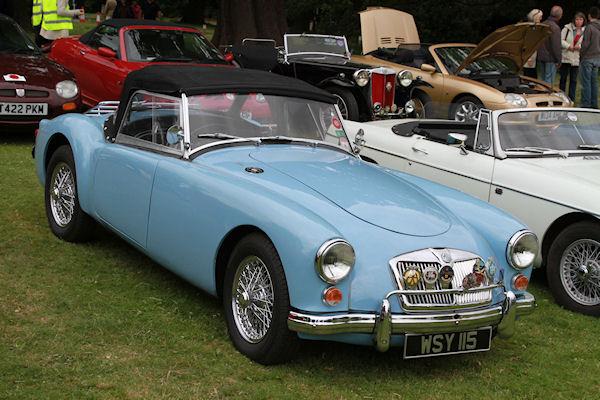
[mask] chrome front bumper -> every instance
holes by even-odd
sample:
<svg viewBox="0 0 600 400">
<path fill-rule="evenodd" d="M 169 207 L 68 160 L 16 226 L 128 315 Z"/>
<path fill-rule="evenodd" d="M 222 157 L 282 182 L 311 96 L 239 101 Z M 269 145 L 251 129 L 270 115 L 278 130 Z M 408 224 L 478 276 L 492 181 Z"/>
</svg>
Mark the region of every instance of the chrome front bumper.
<svg viewBox="0 0 600 400">
<path fill-rule="evenodd" d="M 457 332 L 472 330 L 487 326 L 495 326 L 500 337 L 507 338 L 513 335 L 515 331 L 515 323 L 517 316 L 530 314 L 536 306 L 534 297 L 528 293 L 518 299 L 512 291 L 507 291 L 504 303 L 494 307 L 476 310 L 440 313 L 402 314 L 392 314 L 389 299 L 385 298 L 382 302 L 379 313 L 318 314 L 310 314 L 291 311 L 288 317 L 288 328 L 293 331 L 313 335 L 325 335 L 345 333 L 363 333 L 375 335 L 375 345 L 379 351 L 387 351 L 390 345 L 391 335 L 411 333 L 419 334 Z"/>
</svg>

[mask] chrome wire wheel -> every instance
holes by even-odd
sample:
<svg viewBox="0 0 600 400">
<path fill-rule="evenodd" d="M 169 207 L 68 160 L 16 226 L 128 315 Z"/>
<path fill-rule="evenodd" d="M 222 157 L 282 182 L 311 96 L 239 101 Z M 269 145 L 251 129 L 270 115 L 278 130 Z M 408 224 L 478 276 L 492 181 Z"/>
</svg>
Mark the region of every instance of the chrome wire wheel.
<svg viewBox="0 0 600 400">
<path fill-rule="evenodd" d="M 595 306 L 600 305 L 600 243 L 591 239 L 581 239 L 574 242 L 566 248 L 561 259 L 560 266 L 560 275 L 561 281 L 568 295 L 575 301 L 580 304 L 587 306 Z"/>
<path fill-rule="evenodd" d="M 480 105 L 472 101 L 467 100 L 458 104 L 456 110 L 454 118 L 456 121 L 463 122 L 474 122 L 478 121 L 479 115 Z"/>
<path fill-rule="evenodd" d="M 274 292 L 271 277 L 265 263 L 259 258 L 255 256 L 248 256 L 241 261 L 236 271 L 233 282 L 231 295 L 232 308 L 234 320 L 238 331 L 245 340 L 251 343 L 258 343 L 265 337 L 270 327 L 273 316 Z"/>
<path fill-rule="evenodd" d="M 53 218 L 57 225 L 62 228 L 66 227 L 71 221 L 73 217 L 75 209 L 75 200 L 76 192 L 74 175 L 69 165 L 63 162 L 58 162 L 52 173 L 50 191 L 50 206 Z"/>
<path fill-rule="evenodd" d="M 412 100 L 414 104 L 414 109 L 413 114 L 415 119 L 416 118 L 421 119 L 426 118 L 425 104 L 423 102 L 420 98 L 417 97 L 412 99 Z"/>
<path fill-rule="evenodd" d="M 349 119 L 348 111 L 348 107 L 346 103 L 343 98 L 340 95 L 336 94 L 332 94 L 335 96 L 336 100 L 336 104 L 338 107 L 340 111 L 340 113 L 343 119 Z"/>
</svg>

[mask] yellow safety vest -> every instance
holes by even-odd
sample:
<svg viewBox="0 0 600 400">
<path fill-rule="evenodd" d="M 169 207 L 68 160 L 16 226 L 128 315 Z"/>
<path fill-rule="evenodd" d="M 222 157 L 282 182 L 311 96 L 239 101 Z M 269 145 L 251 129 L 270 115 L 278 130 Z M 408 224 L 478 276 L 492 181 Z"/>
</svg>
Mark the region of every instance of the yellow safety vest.
<svg viewBox="0 0 600 400">
<path fill-rule="evenodd" d="M 33 27 L 39 26 L 42 22 L 42 0 L 33 0 L 32 15 L 32 26 L 35 26 Z"/>
<path fill-rule="evenodd" d="M 71 17 L 67 17 L 59 16 L 58 13 L 57 0 L 42 0 L 43 13 L 42 28 L 47 31 L 54 31 L 67 29 L 68 30 L 72 30 L 73 26 Z M 69 10 L 68 3 L 66 9 Z"/>
</svg>

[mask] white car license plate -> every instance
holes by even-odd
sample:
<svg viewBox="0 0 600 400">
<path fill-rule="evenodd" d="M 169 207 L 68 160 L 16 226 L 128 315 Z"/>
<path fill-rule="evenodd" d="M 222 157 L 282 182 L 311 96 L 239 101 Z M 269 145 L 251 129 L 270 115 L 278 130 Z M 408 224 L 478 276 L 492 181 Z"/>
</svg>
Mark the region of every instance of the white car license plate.
<svg viewBox="0 0 600 400">
<path fill-rule="evenodd" d="M 40 115 L 44 116 L 48 114 L 48 103 L 0 103 L 0 115 L 12 115 L 21 116 Z"/>
<path fill-rule="evenodd" d="M 473 331 L 445 333 L 439 334 L 427 334 L 423 335 L 409 334 L 405 334 L 404 353 L 404 359 L 438 356 L 443 355 L 476 352 L 487 351 L 491 348 L 492 330 L 490 326 Z"/>
</svg>

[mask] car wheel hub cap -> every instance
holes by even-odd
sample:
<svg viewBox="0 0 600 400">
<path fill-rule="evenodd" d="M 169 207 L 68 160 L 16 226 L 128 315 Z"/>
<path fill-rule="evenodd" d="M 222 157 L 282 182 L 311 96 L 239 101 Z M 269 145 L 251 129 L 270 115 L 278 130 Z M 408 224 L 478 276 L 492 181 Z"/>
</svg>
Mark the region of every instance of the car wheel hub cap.
<svg viewBox="0 0 600 400">
<path fill-rule="evenodd" d="M 55 223 L 61 227 L 67 226 L 70 222 L 73 216 L 75 205 L 75 184 L 73 174 L 70 167 L 64 163 L 58 163 L 54 169 L 51 179 L 51 186 L 50 207 Z"/>
<path fill-rule="evenodd" d="M 249 256 L 240 263 L 237 269 L 234 279 L 232 289 L 232 306 L 234 321 L 238 331 L 245 340 L 251 343 L 257 343 L 261 341 L 267 333 L 272 320 L 274 297 L 272 281 L 267 267 L 261 259 L 255 256 Z"/>
<path fill-rule="evenodd" d="M 462 122 L 468 122 L 477 121 L 479 117 L 479 113 L 480 107 L 476 104 L 472 102 L 468 101 L 467 102 L 461 103 L 457 110 L 455 114 L 455 120 Z"/>
<path fill-rule="evenodd" d="M 600 305 L 600 243 L 590 239 L 583 239 L 574 242 L 566 249 L 561 260 L 561 281 L 568 295 L 579 304 L 590 306 Z"/>
</svg>

